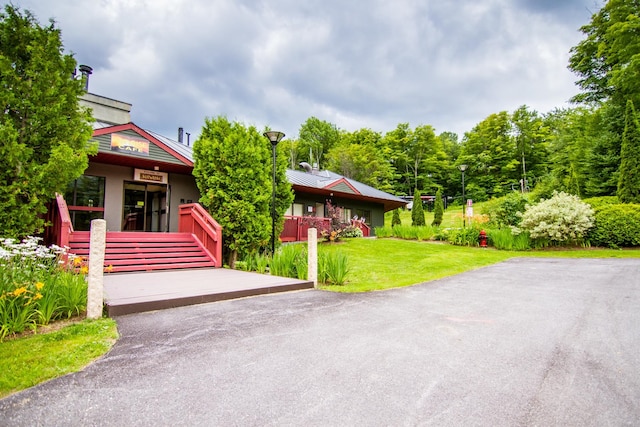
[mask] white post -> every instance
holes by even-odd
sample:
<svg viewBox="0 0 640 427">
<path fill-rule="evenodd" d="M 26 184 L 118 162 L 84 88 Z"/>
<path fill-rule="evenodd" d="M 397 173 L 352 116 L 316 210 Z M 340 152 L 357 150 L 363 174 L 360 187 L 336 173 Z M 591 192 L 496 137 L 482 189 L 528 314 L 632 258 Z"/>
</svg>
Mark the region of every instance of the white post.
<svg viewBox="0 0 640 427">
<path fill-rule="evenodd" d="M 314 282 L 314 288 L 317 288 L 318 284 L 318 267 L 317 244 L 317 228 L 309 228 L 308 231 L 308 280 Z"/>
<path fill-rule="evenodd" d="M 92 319 L 96 319 L 102 317 L 103 307 L 103 281 L 104 261 L 106 241 L 106 221 L 102 219 L 91 220 L 90 246 L 89 251 L 88 293 L 87 310 L 87 318 Z"/>
</svg>

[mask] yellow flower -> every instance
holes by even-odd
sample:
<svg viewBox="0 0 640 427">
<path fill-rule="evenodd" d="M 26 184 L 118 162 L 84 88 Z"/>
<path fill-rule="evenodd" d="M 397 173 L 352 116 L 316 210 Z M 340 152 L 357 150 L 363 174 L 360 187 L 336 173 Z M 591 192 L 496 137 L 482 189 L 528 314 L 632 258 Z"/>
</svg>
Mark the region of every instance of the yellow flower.
<svg viewBox="0 0 640 427">
<path fill-rule="evenodd" d="M 112 272 L 114 267 L 112 266 L 114 265 L 108 265 L 108 266 L 104 268 L 104 270 L 105 272 L 110 273 Z"/>
<path fill-rule="evenodd" d="M 83 262 L 84 261 L 82 257 L 75 257 L 73 260 L 73 264 L 75 267 L 79 267 Z"/>
<path fill-rule="evenodd" d="M 43 296 L 41 293 L 36 293 L 34 297 L 33 298 L 34 301 L 38 300 L 44 297 Z"/>
<path fill-rule="evenodd" d="M 13 291 L 13 295 L 15 296 L 19 296 L 27 292 L 27 291 L 26 287 L 21 287 L 19 288 L 18 288 Z"/>
<path fill-rule="evenodd" d="M 88 266 L 84 265 L 80 268 L 81 275 L 82 274 L 88 274 L 89 270 Z"/>
<path fill-rule="evenodd" d="M 40 290 L 45 286 L 44 283 L 40 282 L 36 282 L 35 286 L 37 290 Z"/>
</svg>

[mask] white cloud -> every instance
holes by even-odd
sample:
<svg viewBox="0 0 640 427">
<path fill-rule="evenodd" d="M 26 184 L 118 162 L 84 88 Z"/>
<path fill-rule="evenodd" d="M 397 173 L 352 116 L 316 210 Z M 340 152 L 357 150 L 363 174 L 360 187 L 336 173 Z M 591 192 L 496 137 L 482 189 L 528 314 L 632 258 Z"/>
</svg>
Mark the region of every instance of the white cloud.
<svg viewBox="0 0 640 427">
<path fill-rule="evenodd" d="M 43 24 L 52 16 L 58 21 L 67 49 L 74 52 L 78 61 L 94 67 L 90 91 L 133 103 L 132 118 L 137 124 L 174 138 L 179 125 L 196 137 L 206 117 L 221 115 L 250 124 L 280 129 L 292 137 L 307 118 L 313 115 L 350 131 L 365 127 L 384 132 L 394 129 L 398 123 L 432 124 L 438 132 L 449 130 L 462 134 L 490 114 L 527 104 L 542 113 L 561 106 L 575 93 L 574 78 L 566 68 L 569 49 L 581 39 L 578 27 L 588 22 L 592 0 L 553 1 L 465 0 L 450 1 L 416 0 L 345 2 L 334 0 L 274 0 L 270 1 L 232 0 L 105 0 L 90 2 L 75 0 L 22 0 L 18 4 L 35 12 Z"/>
</svg>

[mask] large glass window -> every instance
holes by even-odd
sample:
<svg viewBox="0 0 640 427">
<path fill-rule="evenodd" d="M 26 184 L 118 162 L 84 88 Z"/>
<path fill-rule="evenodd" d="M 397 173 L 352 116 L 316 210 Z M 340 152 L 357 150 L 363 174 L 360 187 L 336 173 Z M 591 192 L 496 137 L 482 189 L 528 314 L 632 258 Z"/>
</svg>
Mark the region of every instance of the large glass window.
<svg viewBox="0 0 640 427">
<path fill-rule="evenodd" d="M 83 175 L 69 184 L 64 197 L 68 207 L 74 229 L 80 231 L 86 231 L 90 230 L 90 224 L 93 219 L 100 219 L 104 218 L 105 178 L 106 177 Z"/>
</svg>

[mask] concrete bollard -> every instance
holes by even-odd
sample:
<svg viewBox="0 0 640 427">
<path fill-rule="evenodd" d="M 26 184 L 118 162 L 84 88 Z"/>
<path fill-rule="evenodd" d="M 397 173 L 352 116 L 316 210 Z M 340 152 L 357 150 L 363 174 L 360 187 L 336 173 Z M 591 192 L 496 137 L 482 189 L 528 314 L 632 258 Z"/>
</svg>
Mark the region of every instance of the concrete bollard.
<svg viewBox="0 0 640 427">
<path fill-rule="evenodd" d="M 103 310 L 103 284 L 104 262 L 106 239 L 106 221 L 102 219 L 91 220 L 89 259 L 88 286 L 87 319 L 94 319 L 101 318 Z"/>
<path fill-rule="evenodd" d="M 317 232 L 317 228 L 309 228 L 308 231 L 308 280 L 314 282 L 314 288 L 317 288 L 318 284 L 318 271 Z"/>
</svg>

